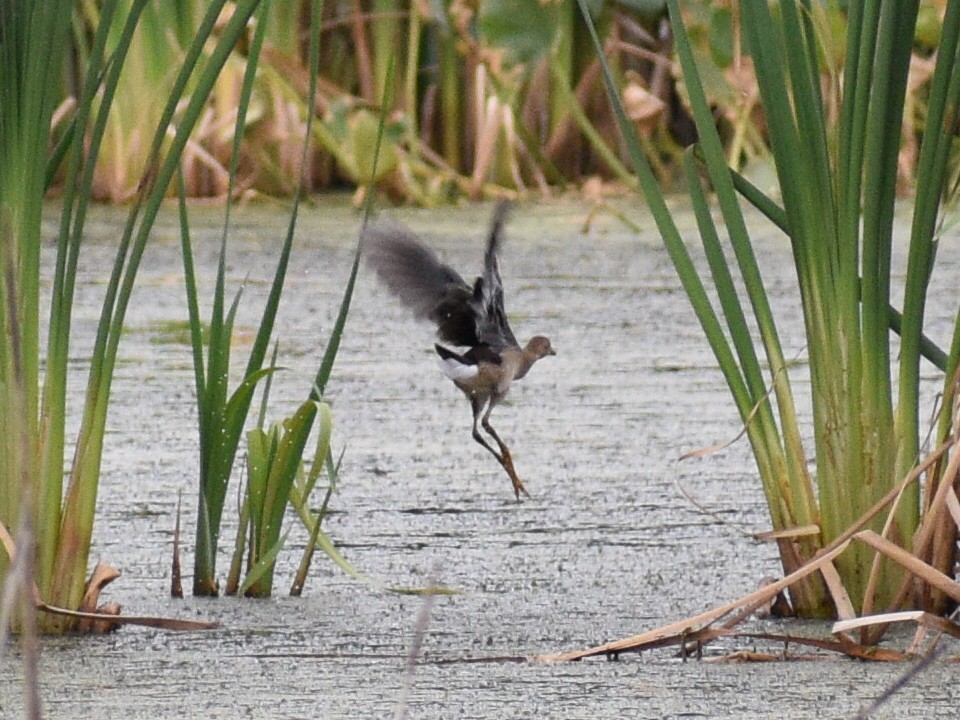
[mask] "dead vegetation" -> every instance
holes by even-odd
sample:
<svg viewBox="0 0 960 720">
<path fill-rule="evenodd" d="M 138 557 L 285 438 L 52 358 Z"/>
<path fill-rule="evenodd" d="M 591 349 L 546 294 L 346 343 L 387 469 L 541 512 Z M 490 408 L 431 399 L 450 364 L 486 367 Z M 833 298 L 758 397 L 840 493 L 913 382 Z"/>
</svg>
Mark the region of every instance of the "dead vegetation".
<svg viewBox="0 0 960 720">
<path fill-rule="evenodd" d="M 932 451 L 901 481 L 845 532 L 794 571 L 780 579 L 763 581 L 757 590 L 710 610 L 627 638 L 584 649 L 535 656 L 539 662 L 565 662 L 600 656 L 615 659 L 622 653 L 676 646 L 682 655 L 700 657 L 705 646 L 719 639 L 782 642 L 782 652 L 737 651 L 720 657 L 732 661 L 754 661 L 823 658 L 835 653 L 860 660 L 901 661 L 932 654 L 944 634 L 960 639 L 960 623 L 923 608 L 948 606 L 960 606 L 960 583 L 931 564 L 927 558 L 942 556 L 946 550 L 938 545 L 946 538 L 955 553 L 955 536 L 960 524 L 960 501 L 956 495 L 960 476 L 960 452 L 952 451 L 960 436 L 957 420 L 949 440 Z M 817 638 L 785 633 L 755 632 L 743 627 L 746 621 L 759 615 L 789 616 L 793 613 L 787 598 L 792 587 L 817 575 L 827 588 L 837 616 L 831 630 L 834 638 Z M 888 560 L 905 570 L 891 606 L 884 612 L 874 613 L 868 603 L 858 616 L 835 566 L 836 559 L 856 545 L 870 549 L 874 554 L 869 583 L 875 583 L 881 561 Z M 926 484 L 927 508 L 909 551 L 886 538 L 900 499 L 912 484 L 922 481 L 935 471 L 939 477 L 936 485 Z M 909 624 L 915 627 L 912 641 L 903 650 L 877 646 L 888 629 L 895 624 Z M 761 533 L 756 538 L 778 542 L 782 553 L 810 530 L 802 527 L 786 531 Z M 867 527 L 880 514 L 887 513 L 882 533 Z M 821 651 L 812 657 L 803 650 L 811 648 Z M 787 651 L 792 646 L 800 651 Z"/>
</svg>

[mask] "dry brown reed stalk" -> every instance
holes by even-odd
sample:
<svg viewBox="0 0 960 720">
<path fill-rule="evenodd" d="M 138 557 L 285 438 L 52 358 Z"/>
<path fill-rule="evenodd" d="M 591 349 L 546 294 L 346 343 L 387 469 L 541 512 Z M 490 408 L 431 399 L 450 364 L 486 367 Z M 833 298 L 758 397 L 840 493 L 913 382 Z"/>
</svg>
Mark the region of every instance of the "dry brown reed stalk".
<svg viewBox="0 0 960 720">
<path fill-rule="evenodd" d="M 853 542 L 863 543 L 908 571 L 897 598 L 900 604 L 921 587 L 934 588 L 960 604 L 960 584 L 920 558 L 929 544 L 937 517 L 951 517 L 950 505 L 960 518 L 960 504 L 953 489 L 955 479 L 960 471 L 960 451 L 952 454 L 942 477 L 952 480 L 940 483 L 925 520 L 917 534 L 913 554 L 873 531 L 864 528 L 877 515 L 889 506 L 891 515 L 896 509 L 896 502 L 906 488 L 936 464 L 958 440 L 953 436 L 930 454 L 855 523 L 809 561 L 787 576 L 738 599 L 694 616 L 618 641 L 577 651 L 536 656 L 535 660 L 543 662 L 562 662 L 600 655 L 615 656 L 621 653 L 694 642 L 699 647 L 717 638 L 749 635 L 734 632 L 733 628 L 752 615 L 758 608 L 776 598 L 779 593 L 815 572 L 822 576 L 841 620 L 832 627 L 838 637 L 837 645 L 829 646 L 851 657 L 880 658 L 874 645 L 891 622 L 911 621 L 960 637 L 960 625 L 923 611 L 856 618 L 853 606 L 833 563 Z M 861 642 L 857 643 L 846 632 L 852 629 L 861 629 Z M 777 532 L 777 542 L 789 544 L 793 538 Z M 733 617 L 717 629 L 710 626 L 734 612 Z M 904 659 L 907 653 L 894 657 L 883 653 L 882 659 Z"/>
<path fill-rule="evenodd" d="M 926 550 L 932 537 L 931 528 L 941 526 L 944 513 L 940 510 L 945 506 L 947 494 L 956 496 L 948 491 L 955 485 L 949 478 L 956 478 L 960 465 L 960 453 L 954 452 L 951 456 L 934 496 L 923 515 L 913 546 L 913 553 L 918 560 L 928 555 Z M 863 604 L 863 615 L 870 615 L 873 611 L 873 601 L 880 576 L 881 558 L 887 554 L 878 551 L 870 568 L 870 573 Z M 904 487 L 897 495 L 890 508 L 880 536 L 885 541 L 894 524 L 897 507 L 903 497 Z M 898 600 L 885 610 L 889 612 L 900 609 L 903 600 Z M 904 578 L 902 588 L 910 584 L 910 576 Z M 930 475 L 935 472 L 937 464 L 931 466 Z M 951 436 L 955 445 L 958 440 L 955 433 Z M 931 486 L 927 484 L 928 492 Z M 925 533 L 924 528 L 929 528 Z"/>
<path fill-rule="evenodd" d="M 698 658 L 705 645 L 720 638 L 760 639 L 812 647 L 858 659 L 878 661 L 901 661 L 914 656 L 922 638 L 928 629 L 960 638 L 960 625 L 950 620 L 921 611 L 890 613 L 879 616 L 844 619 L 832 625 L 835 640 L 776 633 L 737 632 L 734 627 L 752 615 L 757 608 L 775 597 L 780 591 L 814 571 L 835 576 L 827 583 L 832 590 L 839 579 L 831 561 L 845 550 L 853 540 L 861 541 L 890 556 L 917 576 L 943 590 L 955 598 L 960 598 L 960 586 L 870 530 L 864 530 L 829 553 L 820 556 L 787 577 L 713 610 L 622 640 L 578 651 L 537 656 L 533 660 L 547 663 L 573 661 L 600 655 L 615 658 L 624 652 L 633 652 L 677 645 L 686 657 L 694 647 Z M 847 631 L 907 621 L 917 623 L 918 630 L 910 652 L 876 648 L 871 644 L 854 641 Z M 712 627 L 713 623 L 735 611 L 734 617 L 719 627 Z M 734 659 L 776 659 L 769 655 L 747 658 L 735 652 Z M 848 600 L 841 613 L 852 616 L 852 606 Z M 780 659 L 788 659 L 785 651 Z"/>
<path fill-rule="evenodd" d="M 754 609 L 773 599 L 784 589 L 819 570 L 820 566 L 831 561 L 850 545 L 848 540 L 831 550 L 823 553 L 789 575 L 738 599 L 707 611 L 631 637 L 582 650 L 537 656 L 533 659 L 542 662 L 560 662 L 576 660 L 599 655 L 617 655 L 622 652 L 628 652 L 677 643 L 707 628 L 713 623 L 733 612 L 750 608 Z"/>
<path fill-rule="evenodd" d="M 938 471 L 946 456 L 946 445 L 956 443 L 960 434 L 960 420 L 954 412 L 954 432 L 935 457 L 931 456 L 923 465 L 927 478 L 924 488 L 926 504 L 919 527 L 913 538 L 912 552 L 914 557 L 940 571 L 952 566 L 953 551 L 960 523 L 950 510 L 951 505 L 957 506 L 956 489 L 960 475 L 960 453 L 954 452 L 950 457 L 944 470 Z M 923 585 L 918 588 L 912 576 L 906 575 L 887 611 L 892 612 L 901 609 L 912 596 L 929 597 L 932 585 Z M 882 625 L 865 631 L 864 642 L 877 642 L 887 626 Z M 960 381 L 960 366 L 953 376 L 952 387 L 957 388 Z M 871 584 L 878 564 L 875 560 L 871 572 Z M 953 518 L 953 523 L 943 522 L 948 518 Z M 931 607 L 936 607 L 941 604 L 928 603 Z M 946 598 L 950 593 L 942 593 Z"/>
<path fill-rule="evenodd" d="M 578 127 L 572 112 L 568 109 L 556 123 L 545 144 L 544 153 L 547 158 L 565 173 L 574 172 L 571 161 L 579 156 L 579 150 L 584 144 L 583 138 L 578 135 Z M 595 94 L 602 91 L 599 61 L 593 60 L 580 77 L 573 89 L 573 96 L 579 107 L 586 108 Z M 612 49 L 609 45 L 604 49 L 608 55 L 612 55 Z"/>
<path fill-rule="evenodd" d="M 908 621 L 960 638 L 960 624 L 922 611 L 891 613 L 869 617 L 854 617 L 853 607 L 832 562 L 855 541 L 864 543 L 908 570 L 914 579 L 936 588 L 960 603 L 960 586 L 948 577 L 873 531 L 861 530 L 831 550 L 822 552 L 795 572 L 734 601 L 708 611 L 629 638 L 578 651 L 537 656 L 533 659 L 540 662 L 566 662 L 599 655 L 615 657 L 624 652 L 634 652 L 679 644 L 683 649 L 693 643 L 698 651 L 707 643 L 722 637 L 763 638 L 806 644 L 841 653 L 853 658 L 880 660 L 900 660 L 908 658 L 910 653 L 881 651 L 874 647 L 874 641 L 856 642 L 846 633 L 850 630 L 884 629 L 892 623 Z M 822 574 L 842 619 L 833 625 L 832 631 L 838 638 L 834 641 L 788 635 L 735 632 L 733 628 L 752 615 L 759 607 L 775 598 L 781 591 L 817 571 Z M 732 613 L 736 613 L 733 618 L 720 627 L 710 627 L 716 622 Z"/>
<path fill-rule="evenodd" d="M 28 608 L 27 612 L 34 614 L 38 611 L 48 614 L 76 619 L 88 625 L 83 629 L 98 632 L 107 632 L 123 625 L 136 625 L 174 631 L 190 631 L 217 628 L 219 623 L 150 616 L 124 616 L 111 613 L 115 606 L 119 613 L 119 606 L 110 603 L 107 607 L 96 608 L 96 602 L 103 587 L 119 576 L 119 571 L 99 562 L 91 575 L 84 597 L 83 610 L 75 611 L 50 605 L 42 600 L 36 584 L 31 580 L 20 583 L 15 581 L 20 576 L 10 573 L 14 583 L 5 583 L 5 595 L 19 592 Z M 29 552 L 23 553 L 18 552 L 18 547 L 28 547 L 20 539 L 15 543 L 5 526 L 0 522 L 0 544 L 11 559 L 13 568 L 28 564 L 20 561 L 22 555 L 29 561 Z M 22 577 L 29 578 L 33 577 L 31 568 L 31 573 Z M 6 625 L 0 625 L 1 630 Z"/>
<path fill-rule="evenodd" d="M 476 79 L 474 85 L 474 102 L 476 110 L 476 125 L 477 129 L 471 183 L 471 197 L 480 197 L 480 191 L 488 176 L 494 157 L 494 153 L 503 120 L 501 105 L 495 95 L 486 96 L 486 65 L 477 65 Z"/>
<path fill-rule="evenodd" d="M 351 28 L 352 36 L 356 53 L 356 65 L 357 75 L 361 90 L 361 94 L 366 101 L 372 104 L 376 102 L 376 96 L 373 72 L 373 66 L 361 0 L 354 0 L 353 4 L 354 10 Z"/>
<path fill-rule="evenodd" d="M 937 501 L 938 492 L 934 492 L 934 486 L 939 490 L 945 484 L 950 484 L 954 489 L 958 489 L 958 473 L 938 472 L 947 463 L 942 458 L 935 470 L 928 473 L 923 489 L 924 506 L 921 523 L 921 531 L 924 525 L 930 527 L 932 535 L 929 544 L 929 551 L 917 555 L 941 571 L 951 573 L 953 569 L 956 555 L 956 546 L 960 524 L 960 513 L 952 514 L 950 508 L 957 505 L 955 493 L 945 493 L 945 509 L 953 518 L 954 522 L 944 522 L 945 518 L 941 510 L 935 518 L 930 516 L 930 506 Z M 951 378 L 950 391 L 937 416 L 950 412 L 954 437 L 960 436 L 960 392 L 960 366 Z M 923 597 L 923 608 L 943 614 L 946 609 L 942 598 L 935 594 L 930 597 Z M 931 427 L 935 429 L 935 423 L 931 423 Z"/>
<path fill-rule="evenodd" d="M 180 550 L 180 529 L 181 509 L 182 493 L 178 491 L 178 499 L 173 540 L 171 572 L 171 584 L 170 591 L 171 597 L 183 599 L 182 578 Z"/>
</svg>

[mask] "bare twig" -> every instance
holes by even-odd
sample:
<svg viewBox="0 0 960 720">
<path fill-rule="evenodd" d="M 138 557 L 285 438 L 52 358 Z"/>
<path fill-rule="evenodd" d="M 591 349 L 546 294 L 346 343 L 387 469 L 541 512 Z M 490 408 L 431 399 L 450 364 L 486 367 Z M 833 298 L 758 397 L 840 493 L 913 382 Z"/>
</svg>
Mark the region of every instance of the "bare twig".
<svg viewBox="0 0 960 720">
<path fill-rule="evenodd" d="M 720 516 L 719 513 L 711 509 L 701 502 L 687 489 L 677 480 L 675 480 L 675 485 L 688 502 L 695 507 L 698 511 L 711 518 L 720 524 L 730 528 L 744 537 L 754 539 L 755 535 L 747 530 L 741 524 L 732 522 Z"/>
</svg>

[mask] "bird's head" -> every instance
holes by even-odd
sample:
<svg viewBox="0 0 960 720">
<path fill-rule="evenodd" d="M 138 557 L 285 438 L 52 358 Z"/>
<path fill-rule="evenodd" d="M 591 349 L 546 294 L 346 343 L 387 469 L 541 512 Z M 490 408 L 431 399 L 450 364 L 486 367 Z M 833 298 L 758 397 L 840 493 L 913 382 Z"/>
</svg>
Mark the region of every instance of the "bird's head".
<svg viewBox="0 0 960 720">
<path fill-rule="evenodd" d="M 549 355 L 556 355 L 556 352 L 552 346 L 550 341 L 547 337 L 538 335 L 531 338 L 528 342 L 525 349 L 525 354 L 531 357 L 535 360 L 538 360 Z"/>
</svg>

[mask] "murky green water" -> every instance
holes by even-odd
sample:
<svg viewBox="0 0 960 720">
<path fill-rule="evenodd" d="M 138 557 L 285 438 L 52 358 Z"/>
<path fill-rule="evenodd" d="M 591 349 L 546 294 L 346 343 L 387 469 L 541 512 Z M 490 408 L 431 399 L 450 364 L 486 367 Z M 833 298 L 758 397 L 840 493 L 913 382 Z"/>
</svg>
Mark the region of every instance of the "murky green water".
<svg viewBox="0 0 960 720">
<path fill-rule="evenodd" d="M 755 543 L 744 534 L 766 528 L 764 504 L 748 449 L 742 442 L 709 459 L 676 462 L 684 451 L 730 439 L 739 429 L 723 383 L 649 219 L 638 209 L 631 213 L 645 229 L 639 238 L 607 216 L 580 232 L 589 207 L 578 200 L 557 200 L 515 212 L 502 262 L 511 321 L 519 338 L 548 334 L 559 354 L 538 364 L 492 416 L 534 498 L 517 505 L 502 469 L 471 439 L 468 403 L 436 367 L 431 328 L 415 322 L 363 273 L 329 391 L 336 415 L 335 448 L 345 448 L 342 479 L 326 529 L 360 571 L 382 584 L 412 586 L 440 582 L 464 593 L 435 600 L 407 707 L 410 718 L 558 718 L 633 717 L 846 718 L 903 672 L 903 667 L 838 661 L 735 665 L 677 661 L 669 651 L 557 666 L 461 660 L 529 655 L 578 648 L 630 635 L 741 595 L 780 570 L 774 547 Z M 114 387 L 94 552 L 124 572 L 106 594 L 132 612 L 219 620 L 222 629 L 185 635 L 130 627 L 108 637 L 45 639 L 40 677 L 48 718 L 172 718 L 191 717 L 346 718 L 391 716 L 403 693 L 405 668 L 422 599 L 368 589 L 318 557 L 302 599 L 283 596 L 305 539 L 296 529 L 277 572 L 278 597 L 264 601 L 168 599 L 172 531 L 178 492 L 183 492 L 186 545 L 193 543 L 197 446 L 191 355 L 174 330 L 186 317 L 175 217 L 168 214 L 145 256 Z M 272 420 L 293 411 L 315 375 L 349 271 L 359 220 L 339 199 L 304 211 L 279 323 L 282 366 L 273 390 Z M 257 322 L 287 221 L 282 208 L 256 207 L 237 211 L 228 269 L 234 287 L 249 274 L 239 322 L 243 331 Z M 400 210 L 390 213 L 425 234 L 468 278 L 478 268 L 489 207 L 434 211 Z M 91 223 L 78 292 L 76 358 L 86 358 L 122 214 L 98 208 Z M 760 241 L 760 256 L 778 312 L 787 356 L 803 355 L 802 327 L 791 291 L 790 252 L 773 235 Z M 895 697 L 878 717 L 953 717 L 956 705 L 954 670 L 940 665 Z M 196 209 L 192 216 L 204 297 L 209 297 L 215 270 L 220 210 Z M 943 342 L 952 323 L 957 242 L 947 237 L 937 278 L 946 298 L 931 305 L 931 333 Z M 15 655 L 0 668 L 0 717 L 19 717 L 21 671 Z M 680 485 L 725 521 L 705 515 L 683 497 Z M 227 510 L 223 547 L 231 545 L 235 513 Z M 246 362 L 246 333 L 239 333 L 239 366 Z M 801 628 L 827 635 L 827 625 Z"/>
</svg>

